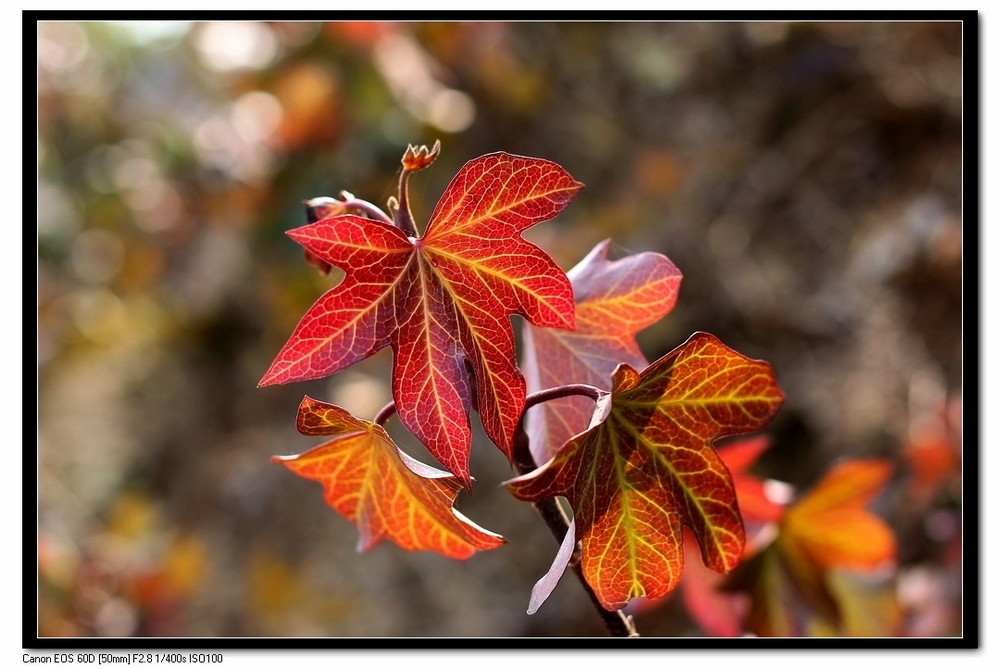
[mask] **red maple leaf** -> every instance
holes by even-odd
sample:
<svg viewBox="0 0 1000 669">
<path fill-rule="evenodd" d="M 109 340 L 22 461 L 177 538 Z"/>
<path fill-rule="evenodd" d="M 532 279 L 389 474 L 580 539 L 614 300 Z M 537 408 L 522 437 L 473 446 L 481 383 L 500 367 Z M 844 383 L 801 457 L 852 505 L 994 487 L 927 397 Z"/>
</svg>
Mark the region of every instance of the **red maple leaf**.
<svg viewBox="0 0 1000 669">
<path fill-rule="evenodd" d="M 320 482 L 323 486 L 327 503 L 340 514 L 356 525 L 359 531 L 358 551 L 369 551 L 387 537 L 406 550 L 430 550 L 455 559 L 466 559 L 477 551 L 495 548 L 506 543 L 503 538 L 477 526 L 452 507 L 462 484 L 454 476 L 421 463 L 399 450 L 382 427 L 372 422 L 358 419 L 342 408 L 305 397 L 299 408 L 297 427 L 301 433 L 313 436 L 333 436 L 332 440 L 298 455 L 273 457 L 272 461 L 283 465 L 299 476 Z"/>
<path fill-rule="evenodd" d="M 390 345 L 394 354 L 392 390 L 398 416 L 436 458 L 469 487 L 470 409 L 474 387 L 477 409 L 488 437 L 511 459 L 514 433 L 524 405 L 525 383 L 516 363 L 514 338 L 509 318 L 516 312 L 538 327 L 574 327 L 572 288 L 564 272 L 542 250 L 520 237 L 522 231 L 559 213 L 582 187 L 560 165 L 540 159 L 495 152 L 466 163 L 445 189 L 422 236 L 409 236 L 392 224 L 348 214 L 334 216 L 288 232 L 316 261 L 343 268 L 346 277 L 308 310 L 260 382 L 261 386 L 328 376 Z M 404 156 L 404 171 L 425 168 L 436 153 L 424 150 Z"/>
<path fill-rule="evenodd" d="M 611 393 L 599 400 L 593 426 L 567 442 L 546 465 L 505 484 L 514 496 L 530 502 L 561 495 L 569 499 L 581 545 L 583 574 L 600 602 L 608 611 L 623 607 L 633 597 L 663 597 L 677 586 L 683 566 L 682 525 L 690 527 L 698 541 L 704 562 L 715 571 L 727 572 L 739 562 L 744 548 L 744 533 L 731 476 L 711 444 L 716 438 L 758 430 L 770 420 L 784 401 L 769 364 L 739 355 L 710 334 L 698 333 L 640 373 L 624 363 L 614 370 Z"/>
<path fill-rule="evenodd" d="M 645 252 L 610 262 L 607 258 L 610 240 L 601 242 L 568 273 L 575 297 L 576 327 L 572 330 L 541 329 L 526 325 L 524 329 L 524 366 L 528 393 L 571 383 L 586 383 L 606 390 L 616 366 L 622 362 L 640 370 L 648 364 L 635 339 L 635 334 L 669 313 L 676 301 L 682 275 L 669 259 L 659 253 Z M 550 401 L 528 409 L 526 417 L 526 428 L 533 457 L 538 464 L 547 461 L 564 442 L 587 427 L 593 412 L 592 401 L 575 395 Z"/>
</svg>

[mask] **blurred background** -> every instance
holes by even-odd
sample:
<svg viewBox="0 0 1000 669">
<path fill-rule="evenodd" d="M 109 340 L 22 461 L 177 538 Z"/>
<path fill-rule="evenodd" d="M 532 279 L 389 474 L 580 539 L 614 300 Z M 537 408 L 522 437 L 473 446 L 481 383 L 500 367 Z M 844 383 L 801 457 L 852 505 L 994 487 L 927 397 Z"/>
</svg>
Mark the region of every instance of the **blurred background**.
<svg viewBox="0 0 1000 669">
<path fill-rule="evenodd" d="M 767 431 L 772 444 L 752 470 L 803 492 L 843 457 L 889 457 L 897 471 L 873 510 L 891 524 L 899 544 L 898 562 L 885 575 L 898 619 L 892 633 L 917 636 L 961 635 L 962 200 L 961 23 L 101 23 L 39 22 L 38 28 L 38 635 L 43 636 L 568 636 L 605 634 L 578 584 L 567 577 L 536 615 L 524 615 L 532 584 L 546 571 L 557 547 L 531 508 L 497 487 L 513 475 L 503 455 L 480 434 L 473 448 L 474 494 L 459 496 L 457 508 L 510 543 L 461 563 L 384 544 L 359 556 L 355 528 L 324 505 L 320 487 L 269 463 L 270 455 L 302 452 L 319 442 L 294 430 L 296 407 L 306 393 L 370 418 L 389 398 L 389 349 L 328 379 L 257 389 L 256 384 L 304 311 L 334 282 L 310 267 L 284 231 L 304 224 L 303 200 L 347 191 L 381 206 L 392 195 L 405 146 L 442 141 L 442 157 L 410 181 L 414 212 L 421 227 L 446 184 L 465 161 L 498 150 L 555 160 L 587 186 L 561 215 L 526 234 L 568 270 L 598 242 L 611 236 L 617 256 L 651 249 L 667 255 L 684 274 L 677 307 L 638 338 L 648 359 L 659 357 L 702 329 L 742 353 L 771 362 L 788 400 Z M 640 633 L 694 636 L 704 634 L 677 601 L 636 615 Z M 434 464 L 392 421 L 403 448 Z"/>
</svg>

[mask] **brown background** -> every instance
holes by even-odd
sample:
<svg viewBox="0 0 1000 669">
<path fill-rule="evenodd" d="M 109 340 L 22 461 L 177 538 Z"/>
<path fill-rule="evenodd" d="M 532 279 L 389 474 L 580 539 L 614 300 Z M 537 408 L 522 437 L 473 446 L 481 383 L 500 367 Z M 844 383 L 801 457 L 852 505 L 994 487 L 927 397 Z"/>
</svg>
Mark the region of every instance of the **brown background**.
<svg viewBox="0 0 1000 669">
<path fill-rule="evenodd" d="M 926 495 L 914 490 L 913 442 L 947 428 L 959 440 L 962 392 L 961 23 L 694 23 L 199 24 L 167 26 L 39 23 L 38 430 L 39 635 L 64 636 L 518 636 L 603 634 L 578 585 L 567 578 L 535 616 L 524 615 L 531 585 L 546 569 L 557 548 L 530 508 L 497 487 L 512 474 L 500 452 L 480 436 L 473 449 L 474 494 L 457 500 L 462 512 L 511 543 L 462 563 L 387 545 L 358 556 L 355 528 L 324 506 L 318 487 L 268 463 L 271 455 L 298 452 L 317 443 L 294 430 L 295 409 L 304 394 L 339 403 L 368 418 L 388 399 L 388 350 L 329 379 L 263 389 L 255 385 L 303 312 L 331 284 L 302 261 L 300 249 L 282 233 L 304 222 L 301 201 L 345 190 L 384 206 L 407 143 L 443 142 L 442 157 L 410 186 L 418 221 L 424 221 L 450 178 L 466 160 L 497 149 L 555 160 L 587 186 L 565 212 L 527 235 L 568 269 L 602 238 L 613 237 L 615 255 L 651 249 L 668 255 L 685 275 L 675 311 L 639 336 L 647 358 L 657 358 L 697 330 L 712 332 L 737 351 L 772 362 L 788 402 L 767 431 L 774 443 L 754 471 L 804 489 L 839 457 L 888 456 L 899 473 L 874 509 L 896 529 L 901 553 L 893 578 L 910 635 L 959 634 L 961 477 L 954 467 Z M 700 635 L 678 601 L 639 617 L 640 632 L 668 635 Z"/>
</svg>

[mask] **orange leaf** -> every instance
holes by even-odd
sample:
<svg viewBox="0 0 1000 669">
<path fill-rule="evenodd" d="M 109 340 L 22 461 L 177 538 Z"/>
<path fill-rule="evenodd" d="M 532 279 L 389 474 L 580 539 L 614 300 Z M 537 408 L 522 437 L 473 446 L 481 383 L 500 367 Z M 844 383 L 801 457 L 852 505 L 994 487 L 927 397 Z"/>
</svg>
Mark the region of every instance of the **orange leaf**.
<svg viewBox="0 0 1000 669">
<path fill-rule="evenodd" d="M 806 634 L 810 629 L 833 625 L 834 632 L 843 626 L 847 633 L 859 632 L 858 602 L 848 601 L 835 580 L 842 570 L 870 570 L 896 558 L 896 540 L 889 525 L 866 509 L 892 474 L 892 463 L 877 459 L 849 459 L 836 465 L 798 501 L 788 508 L 780 525 L 777 540 L 740 568 L 733 585 L 751 593 L 751 607 L 747 625 L 759 636 L 786 636 Z M 884 602 L 874 602 L 870 605 L 884 607 Z"/>
<path fill-rule="evenodd" d="M 282 464 L 299 476 L 320 482 L 323 486 L 327 503 L 340 514 L 356 525 L 359 531 L 358 551 L 365 553 L 387 537 L 406 550 L 430 550 L 455 559 L 466 559 L 477 551 L 495 548 L 505 543 L 505 539 L 474 524 L 453 508 L 453 503 L 463 484 L 454 476 L 423 464 L 400 451 L 383 428 L 377 424 L 355 418 L 342 408 L 305 397 L 300 405 L 297 426 L 302 434 L 333 436 L 331 440 L 300 455 L 273 457 L 273 462 Z"/>
<path fill-rule="evenodd" d="M 618 609 L 635 597 L 662 597 L 676 588 L 683 566 L 682 524 L 689 526 L 698 540 L 704 562 L 715 571 L 727 572 L 740 560 L 745 540 L 731 475 L 711 445 L 717 437 L 754 431 L 766 424 L 784 401 L 769 364 L 743 357 L 706 333 L 695 333 L 687 342 L 640 372 L 623 363 L 613 374 L 611 394 L 598 401 L 594 426 L 568 441 L 545 466 L 505 484 L 517 498 L 532 501 L 565 495 L 572 507 L 582 550 L 582 568 L 587 581 L 606 610 Z"/>
<path fill-rule="evenodd" d="M 821 570 L 839 567 L 858 569 L 872 568 L 896 556 L 895 536 L 887 524 L 865 508 L 880 491 L 892 473 L 892 464 L 881 460 L 848 460 L 837 465 L 803 498 L 787 511 L 779 535 L 779 541 L 787 554 L 804 558 Z"/>
</svg>

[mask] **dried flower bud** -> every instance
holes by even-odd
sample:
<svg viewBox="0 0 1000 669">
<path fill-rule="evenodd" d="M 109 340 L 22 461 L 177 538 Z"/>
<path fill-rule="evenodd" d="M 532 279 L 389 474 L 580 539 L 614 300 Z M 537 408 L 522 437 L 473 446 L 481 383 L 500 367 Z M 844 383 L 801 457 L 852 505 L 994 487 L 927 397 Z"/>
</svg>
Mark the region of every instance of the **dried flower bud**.
<svg viewBox="0 0 1000 669">
<path fill-rule="evenodd" d="M 426 145 L 422 145 L 418 148 L 413 145 L 409 145 L 402 159 L 402 164 L 405 171 L 416 171 L 421 170 L 429 166 L 436 158 L 440 152 L 440 140 L 436 140 L 432 149 L 428 149 Z"/>
<path fill-rule="evenodd" d="M 308 223 L 314 223 L 329 217 L 343 214 L 348 212 L 348 204 L 329 197 L 317 197 L 303 202 L 305 209 Z"/>
</svg>

